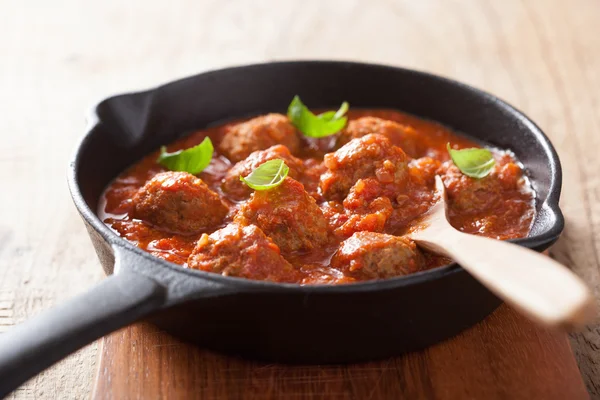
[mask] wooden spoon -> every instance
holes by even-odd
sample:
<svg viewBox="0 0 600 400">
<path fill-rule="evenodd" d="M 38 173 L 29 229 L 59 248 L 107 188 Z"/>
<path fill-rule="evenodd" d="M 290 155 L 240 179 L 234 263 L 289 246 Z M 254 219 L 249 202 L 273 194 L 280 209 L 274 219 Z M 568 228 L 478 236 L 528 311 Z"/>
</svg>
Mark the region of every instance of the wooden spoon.
<svg viewBox="0 0 600 400">
<path fill-rule="evenodd" d="M 447 202 L 445 188 L 441 178 L 436 175 L 436 191 L 439 199 L 416 229 L 408 235 L 419 245 L 430 251 L 453 259 L 491 291 L 530 318 L 547 326 L 575 329 L 588 323 L 597 315 L 594 298 L 582 280 L 564 266 L 548 257 L 529 249 L 512 243 L 464 233 L 457 230 L 450 225 L 446 217 Z"/>
</svg>

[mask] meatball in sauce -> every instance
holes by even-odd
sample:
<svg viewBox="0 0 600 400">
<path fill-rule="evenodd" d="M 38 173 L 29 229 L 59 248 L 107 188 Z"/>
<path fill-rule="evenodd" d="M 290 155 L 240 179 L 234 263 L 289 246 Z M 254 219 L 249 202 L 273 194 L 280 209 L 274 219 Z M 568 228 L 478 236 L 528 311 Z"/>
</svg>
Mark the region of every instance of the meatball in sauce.
<svg viewBox="0 0 600 400">
<path fill-rule="evenodd" d="M 450 260 L 421 250 L 405 235 L 434 202 L 434 177 L 440 174 L 447 189 L 449 205 L 448 216 L 452 225 L 461 231 L 505 240 L 527 236 L 534 216 L 534 195 L 522 167 L 511 152 L 491 149 L 497 163 L 488 176 L 477 180 L 464 175 L 449 159 L 446 144 L 451 143 L 455 149 L 479 146 L 437 123 L 392 110 L 349 110 L 347 127 L 332 136 L 321 139 L 305 138 L 283 114 L 269 114 L 199 130 L 169 145 L 168 151 L 190 148 L 210 136 L 215 149 L 210 165 L 198 175 L 168 171 L 156 162 L 158 152 L 151 153 L 117 177 L 108 187 L 100 200 L 99 215 L 117 234 L 157 257 L 197 270 L 240 278 L 302 284 L 341 284 L 397 277 L 447 264 Z M 275 159 L 282 159 L 290 169 L 287 177 L 277 186 L 269 190 L 255 191 L 240 181 L 263 163 Z"/>
<path fill-rule="evenodd" d="M 232 161 L 237 162 L 243 160 L 255 151 L 263 150 L 276 145 L 282 145 L 287 147 L 292 154 L 298 153 L 300 145 L 300 139 L 294 127 L 285 115 L 278 114 L 270 114 L 257 117 L 245 122 L 232 125 L 226 132 L 219 147 L 222 153 Z"/>
<path fill-rule="evenodd" d="M 208 235 L 202 234 L 188 260 L 188 267 L 196 269 L 221 274 L 227 276 L 232 276 L 258 280 L 267 280 L 279 282 L 294 282 L 298 280 L 299 274 L 293 266 L 281 255 L 279 247 L 255 225 L 242 226 L 236 223 L 232 223 Z"/>
<path fill-rule="evenodd" d="M 200 179 L 186 172 L 169 172 L 161 172 L 148 181 L 135 195 L 132 200 L 134 205 L 133 216 L 161 229 L 184 234 L 194 234 L 220 224 L 229 210 L 222 202 L 219 196 L 214 192 Z"/>
</svg>

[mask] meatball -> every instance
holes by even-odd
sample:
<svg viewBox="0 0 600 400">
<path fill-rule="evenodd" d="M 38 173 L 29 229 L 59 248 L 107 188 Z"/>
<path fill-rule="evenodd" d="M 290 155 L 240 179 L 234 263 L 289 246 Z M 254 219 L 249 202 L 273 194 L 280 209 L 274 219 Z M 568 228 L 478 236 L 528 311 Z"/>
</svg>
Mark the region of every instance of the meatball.
<svg viewBox="0 0 600 400">
<path fill-rule="evenodd" d="M 343 242 L 332 258 L 330 266 L 341 271 L 346 275 L 361 280 L 382 279 L 409 274 L 421 270 L 422 256 L 415 243 L 407 238 L 372 232 L 357 232 Z"/>
<path fill-rule="evenodd" d="M 235 217 L 235 221 L 243 225 L 251 223 L 257 225 L 280 247 L 283 252 L 290 252 L 300 250 L 309 250 L 320 247 L 328 243 L 329 238 L 327 222 L 321 210 L 317 205 L 315 200 L 305 191 L 302 184 L 291 178 L 287 177 L 279 186 L 269 190 L 254 192 L 248 202 L 243 205 Z"/>
<path fill-rule="evenodd" d="M 376 179 L 372 178 L 358 180 L 356 184 L 351 188 L 349 194 L 343 202 L 344 209 L 348 219 L 339 227 L 334 231 L 338 236 L 345 237 L 350 237 L 353 233 L 361 231 L 383 232 L 387 221 L 393 211 L 392 203 L 389 197 L 384 196 L 381 186 Z"/>
<path fill-rule="evenodd" d="M 224 136 L 219 148 L 221 152 L 227 156 L 231 161 L 236 162 L 243 160 L 253 152 L 259 150 L 265 150 L 274 145 L 281 144 L 287 147 L 293 154 L 297 153 L 300 146 L 300 140 L 294 127 L 286 116 L 279 114 L 268 114 L 268 115 L 257 117 L 245 122 L 232 126 Z"/>
<path fill-rule="evenodd" d="M 249 197 L 252 191 L 247 185 L 240 181 L 239 177 L 249 175 L 252 171 L 265 162 L 274 159 L 283 159 L 289 168 L 289 176 L 297 180 L 303 168 L 303 161 L 293 156 L 292 156 L 288 148 L 282 145 L 276 145 L 264 150 L 256 151 L 249 155 L 246 159 L 235 164 L 227 173 L 223 181 L 222 188 L 225 193 L 237 199 L 243 199 Z"/>
<path fill-rule="evenodd" d="M 363 117 L 349 122 L 345 130 L 340 134 L 337 144 L 342 145 L 348 143 L 350 140 L 362 137 L 373 133 L 382 135 L 386 137 L 395 145 L 402 148 L 408 155 L 415 158 L 421 156 L 423 151 L 419 143 L 417 131 L 410 126 L 400 124 L 394 121 L 373 117 Z"/>
<path fill-rule="evenodd" d="M 367 178 L 365 179 L 359 179 L 356 183 L 350 190 L 348 195 L 343 202 L 344 207 L 348 210 L 354 212 L 360 212 L 372 209 L 373 203 L 376 203 L 378 198 L 388 198 L 392 193 L 386 193 L 386 187 L 373 178 Z"/>
<path fill-rule="evenodd" d="M 228 208 L 223 204 L 219 196 L 214 192 L 200 179 L 186 172 L 164 172 L 156 175 L 140 188 L 133 198 L 134 207 L 133 216 L 162 229 L 181 234 L 193 234 L 212 226 L 219 225 L 228 212 Z"/>
<path fill-rule="evenodd" d="M 401 232 L 410 227 L 412 222 L 424 215 L 436 201 L 435 191 L 425 186 L 413 186 L 412 190 L 402 195 L 397 195 L 395 202 L 395 207 L 387 222 L 388 231 L 396 233 Z"/>
<path fill-rule="evenodd" d="M 436 174 L 441 165 L 440 161 L 434 159 L 429 157 L 422 157 L 424 158 L 414 159 L 409 162 L 409 174 L 413 182 L 418 185 L 425 186 L 432 188 L 434 187 Z"/>
<path fill-rule="evenodd" d="M 255 225 L 242 226 L 233 223 L 209 235 L 203 234 L 188 259 L 188 266 L 191 268 L 224 275 L 259 280 L 266 280 L 278 282 L 296 282 L 299 278 L 298 273 L 291 264 L 282 257 L 278 246 Z"/>
<path fill-rule="evenodd" d="M 492 209 L 497 206 L 502 202 L 502 193 L 511 190 L 518 190 L 519 182 L 522 177 L 522 172 L 520 167 L 512 162 L 498 163 L 496 165 L 490 174 L 483 178 L 478 179 L 469 177 L 463 174 L 451 161 L 447 161 L 442 165 L 438 171 L 442 176 L 446 189 L 450 207 L 453 209 L 462 213 L 473 214 Z"/>
<path fill-rule="evenodd" d="M 321 176 L 320 187 L 322 192 L 325 197 L 336 199 L 343 199 L 347 194 L 350 188 L 361 178 L 374 177 L 381 183 L 387 185 L 393 185 L 397 191 L 404 186 L 408 173 L 407 164 L 408 160 L 406 155 L 401 148 L 395 146 L 384 136 L 377 134 L 370 134 L 360 138 L 354 139 L 333 153 L 325 155 L 324 163 L 328 170 Z"/>
</svg>

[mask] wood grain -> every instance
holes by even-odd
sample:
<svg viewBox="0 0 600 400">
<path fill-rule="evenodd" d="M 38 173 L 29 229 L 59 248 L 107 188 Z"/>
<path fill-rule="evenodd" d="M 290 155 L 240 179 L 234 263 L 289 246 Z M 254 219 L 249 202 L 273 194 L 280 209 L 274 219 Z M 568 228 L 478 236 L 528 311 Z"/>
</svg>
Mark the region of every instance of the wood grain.
<svg viewBox="0 0 600 400">
<path fill-rule="evenodd" d="M 0 331 L 84 290 L 103 276 L 86 233 L 72 205 L 65 182 L 65 170 L 73 145 L 84 129 L 84 110 L 98 99 L 116 92 L 139 89 L 212 68 L 268 60 L 320 58 L 362 60 L 403 66 L 445 75 L 487 90 L 507 100 L 531 116 L 552 139 L 565 166 L 562 205 L 567 224 L 564 236 L 551 251 L 554 257 L 573 268 L 599 295 L 600 291 L 600 163 L 600 49 L 600 2 L 593 0 L 449 0 L 445 1 L 353 0 L 256 1 L 174 0 L 167 3 L 155 0 L 105 1 L 78 0 L 22 1 L 0 0 L 0 137 L 2 141 L 0 163 Z M 14 393 L 12 398 L 88 398 L 96 367 L 97 345 L 91 345 L 33 380 Z M 592 396 L 600 398 L 600 327 L 596 325 L 570 337 L 586 386 Z"/>
<path fill-rule="evenodd" d="M 362 364 L 337 366 L 286 366 L 245 361 L 212 353 L 181 342 L 149 324 L 138 324 L 115 333 L 105 339 L 102 346 L 98 380 L 93 395 L 93 399 L 147 399 L 151 398 L 180 399 L 309 399 L 316 398 L 339 399 L 391 399 L 398 398 L 463 399 L 584 399 L 588 396 L 566 338 L 563 334 L 538 328 L 507 307 L 502 305 L 490 318 L 454 339 L 422 351 L 387 360 Z"/>
</svg>

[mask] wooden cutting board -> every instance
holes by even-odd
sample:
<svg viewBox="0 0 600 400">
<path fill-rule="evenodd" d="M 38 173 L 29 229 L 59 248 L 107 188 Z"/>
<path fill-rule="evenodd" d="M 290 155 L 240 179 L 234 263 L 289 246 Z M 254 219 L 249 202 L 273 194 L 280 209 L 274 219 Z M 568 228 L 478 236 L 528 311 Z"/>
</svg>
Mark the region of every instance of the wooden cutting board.
<svg viewBox="0 0 600 400">
<path fill-rule="evenodd" d="M 339 399 L 542 399 L 589 399 L 565 334 L 539 328 L 506 306 L 501 306 L 498 310 L 482 322 L 452 339 L 423 351 L 381 361 L 361 364 L 333 366 L 287 366 L 246 361 L 213 353 L 182 342 L 148 324 L 136 324 L 104 338 L 101 346 L 99 366 L 93 399 L 309 399 L 316 398 Z"/>
</svg>

